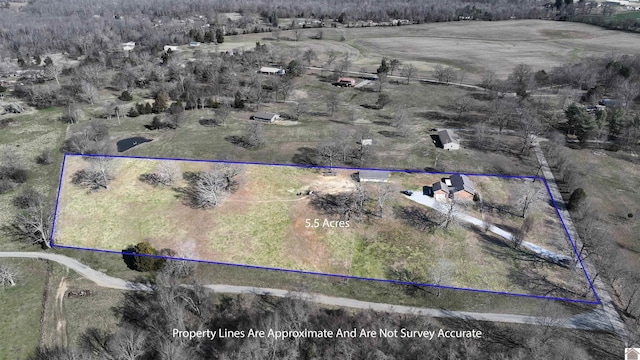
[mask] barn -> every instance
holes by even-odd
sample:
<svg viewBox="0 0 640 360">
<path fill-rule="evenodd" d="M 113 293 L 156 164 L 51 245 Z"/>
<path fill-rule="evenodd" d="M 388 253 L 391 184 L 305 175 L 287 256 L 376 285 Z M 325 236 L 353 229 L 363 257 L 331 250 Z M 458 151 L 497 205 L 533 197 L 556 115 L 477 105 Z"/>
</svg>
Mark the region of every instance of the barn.
<svg viewBox="0 0 640 360">
<path fill-rule="evenodd" d="M 360 182 L 389 182 L 390 171 L 368 170 L 360 170 L 358 174 L 358 178 Z"/>
<path fill-rule="evenodd" d="M 455 135 L 451 129 L 445 129 L 438 131 L 438 137 L 442 146 L 446 150 L 456 150 L 460 149 L 459 139 Z"/>
<path fill-rule="evenodd" d="M 250 118 L 253 120 L 261 121 L 271 123 L 279 119 L 280 117 L 278 114 L 265 112 L 257 112 Z"/>
</svg>

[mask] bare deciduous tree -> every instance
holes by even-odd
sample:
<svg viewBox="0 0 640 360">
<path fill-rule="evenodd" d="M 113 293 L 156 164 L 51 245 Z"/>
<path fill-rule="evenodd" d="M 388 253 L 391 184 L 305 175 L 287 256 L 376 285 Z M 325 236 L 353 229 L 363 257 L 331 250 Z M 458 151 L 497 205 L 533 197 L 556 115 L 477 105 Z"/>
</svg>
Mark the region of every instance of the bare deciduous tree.
<svg viewBox="0 0 640 360">
<path fill-rule="evenodd" d="M 408 113 L 407 109 L 405 105 L 399 105 L 394 113 L 393 118 L 393 125 L 397 128 L 400 135 L 406 137 L 408 134 L 410 128 L 409 125 L 409 120 Z"/>
<path fill-rule="evenodd" d="M 340 101 L 337 93 L 333 92 L 327 97 L 326 104 L 328 113 L 332 116 L 334 115 L 334 114 L 337 110 L 340 104 Z"/>
<path fill-rule="evenodd" d="M 86 187 L 90 190 L 97 190 L 101 188 L 107 189 L 110 181 L 114 179 L 113 169 L 113 165 L 110 158 L 100 156 L 90 157 L 90 163 L 89 167 L 78 171 L 72 176 L 72 183 Z"/>
<path fill-rule="evenodd" d="M 412 64 L 407 64 L 403 65 L 400 71 L 400 75 L 406 79 L 406 83 L 409 84 L 412 79 L 415 78 L 417 71 L 416 67 Z"/>
<path fill-rule="evenodd" d="M 457 120 L 460 120 L 462 114 L 467 112 L 471 110 L 472 104 L 471 98 L 463 95 L 464 96 L 457 97 L 453 102 L 453 106 L 455 109 L 457 113 Z"/>
<path fill-rule="evenodd" d="M 455 76 L 455 72 L 452 68 L 443 66 L 439 64 L 434 67 L 434 75 L 436 79 L 440 82 L 449 83 L 453 80 Z"/>
<path fill-rule="evenodd" d="M 93 105 L 98 96 L 98 90 L 94 85 L 87 81 L 82 81 L 80 85 L 80 90 L 82 98 L 89 103 Z"/>
<path fill-rule="evenodd" d="M 15 217 L 11 227 L 16 236 L 23 240 L 29 241 L 32 244 L 37 244 L 44 248 L 50 248 L 49 240 L 51 233 L 51 227 L 53 220 L 53 206 L 40 194 L 34 191 L 33 196 L 28 202 L 28 206 L 24 209 L 20 209 L 18 213 Z"/>
<path fill-rule="evenodd" d="M 208 171 L 199 173 L 191 186 L 190 192 L 191 202 L 193 206 L 201 208 L 211 208 L 217 206 L 228 193 L 229 191 L 229 184 L 223 172 L 216 168 L 213 168 Z"/>
<path fill-rule="evenodd" d="M 429 275 L 432 280 L 434 285 L 441 285 L 444 283 L 450 283 L 451 279 L 455 272 L 455 267 L 452 263 L 445 259 L 439 259 L 437 263 L 429 269 Z M 437 286 L 437 297 L 441 296 L 441 288 Z"/>
<path fill-rule="evenodd" d="M 248 124 L 246 128 L 245 133 L 242 139 L 246 147 L 252 149 L 256 149 L 261 147 L 265 145 L 264 128 L 264 124 L 255 121 Z"/>
<path fill-rule="evenodd" d="M 450 199 L 448 203 L 446 205 L 446 212 L 443 213 L 442 218 L 440 222 L 440 227 L 446 230 L 449 226 L 455 222 L 455 213 L 457 209 L 458 205 L 458 201 L 455 199 Z"/>
<path fill-rule="evenodd" d="M 0 283 L 3 287 L 3 289 L 6 283 L 10 286 L 15 286 L 16 284 L 16 279 L 18 276 L 18 271 L 13 267 L 9 265 L 5 264 L 0 264 Z"/>
</svg>

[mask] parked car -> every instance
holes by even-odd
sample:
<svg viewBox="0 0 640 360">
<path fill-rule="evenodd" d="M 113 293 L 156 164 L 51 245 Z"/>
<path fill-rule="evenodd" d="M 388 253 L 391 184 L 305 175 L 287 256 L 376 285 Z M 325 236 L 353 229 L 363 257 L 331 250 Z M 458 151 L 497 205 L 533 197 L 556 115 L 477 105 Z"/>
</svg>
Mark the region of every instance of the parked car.
<svg viewBox="0 0 640 360">
<path fill-rule="evenodd" d="M 407 196 L 412 196 L 413 192 L 409 190 L 404 190 L 402 191 L 401 192 L 401 193 Z"/>
</svg>

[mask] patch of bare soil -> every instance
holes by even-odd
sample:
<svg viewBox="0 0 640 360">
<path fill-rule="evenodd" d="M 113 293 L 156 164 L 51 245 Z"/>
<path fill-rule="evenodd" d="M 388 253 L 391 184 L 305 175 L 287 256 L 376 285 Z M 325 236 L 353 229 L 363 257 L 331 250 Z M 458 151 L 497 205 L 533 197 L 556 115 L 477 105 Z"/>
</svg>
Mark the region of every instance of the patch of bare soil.
<svg viewBox="0 0 640 360">
<path fill-rule="evenodd" d="M 66 277 L 63 277 L 60 282 L 57 289 L 55 299 L 54 315 L 54 319 L 56 319 L 56 330 L 55 328 L 57 343 L 64 349 L 67 345 L 68 339 L 67 341 L 66 320 L 64 314 L 64 310 L 63 303 L 67 288 Z"/>
<path fill-rule="evenodd" d="M 337 175 L 333 176 L 324 176 L 320 174 L 316 176 L 309 184 L 309 189 L 317 192 L 334 194 L 338 193 L 349 192 L 355 189 L 357 183 L 351 177 L 352 171 L 347 170 L 337 171 Z"/>
</svg>

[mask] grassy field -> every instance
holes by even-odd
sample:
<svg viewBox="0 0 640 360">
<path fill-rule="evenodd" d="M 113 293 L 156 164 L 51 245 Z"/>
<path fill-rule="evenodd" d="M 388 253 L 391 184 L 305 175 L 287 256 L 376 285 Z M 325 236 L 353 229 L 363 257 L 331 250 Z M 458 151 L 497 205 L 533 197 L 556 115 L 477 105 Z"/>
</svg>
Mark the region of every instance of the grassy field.
<svg viewBox="0 0 640 360">
<path fill-rule="evenodd" d="M 547 278 L 576 295 L 586 283 L 582 277 L 570 270 L 544 264 L 540 269 L 529 269 L 525 262 L 534 260 L 478 229 L 454 226 L 451 230 L 429 231 L 414 220 L 417 215 L 437 223 L 438 214 L 407 199 L 398 192 L 403 186 L 417 184 L 427 185 L 439 179 L 438 175 L 392 174 L 391 191 L 384 217 L 370 217 L 364 223 L 326 212 L 315 206 L 313 198 L 298 195 L 309 190 L 321 194 L 337 194 L 352 191 L 357 184 L 350 178 L 354 171 L 339 170 L 336 177 L 325 177 L 316 171 L 302 168 L 246 165 L 240 179 L 242 185 L 219 206 L 207 211 L 188 207 L 178 197 L 175 189 L 187 186 L 184 180 L 177 183 L 174 188 L 155 188 L 138 180 L 140 175 L 152 171 L 159 164 L 158 160 L 112 159 L 115 177 L 106 190 L 89 193 L 84 188 L 70 184 L 73 173 L 87 166 L 87 160 L 71 155 L 66 161 L 54 240 L 59 245 L 120 251 L 140 241 L 150 241 L 157 249 L 168 248 L 178 251 L 179 256 L 194 259 L 382 279 L 404 279 L 397 272 L 406 271 L 414 276 L 413 282 L 428 283 L 439 282 L 433 273 L 438 260 L 445 259 L 451 270 L 441 285 L 523 293 L 537 293 L 541 290 L 531 286 L 525 280 L 540 277 Z M 489 187 L 490 180 L 480 180 L 478 184 L 493 205 L 511 209 L 522 186 L 521 181 L 497 180 Z M 527 240 L 549 248 L 545 234 L 562 238 L 562 229 L 545 224 L 550 230 L 540 232 L 543 237 L 529 236 Z M 209 166 L 205 163 L 176 162 L 185 171 L 204 170 Z M 519 228 L 520 218 L 511 214 L 506 222 L 495 222 L 506 229 Z M 330 228 L 323 225 L 325 220 L 350 220 L 349 228 Z M 547 202 L 531 213 L 550 218 L 554 210 Z M 185 243 L 193 243 L 194 253 L 179 254 Z M 364 184 L 373 198 L 377 190 L 376 186 Z M 491 220 L 504 217 L 504 213 L 493 213 Z M 468 209 L 475 217 L 482 217 L 479 212 Z M 561 253 L 570 253 L 565 247 Z"/>
<path fill-rule="evenodd" d="M 491 70 L 504 79 L 518 63 L 530 64 L 535 70 L 544 69 L 548 71 L 551 67 L 576 60 L 576 52 L 580 57 L 591 56 L 602 56 L 610 54 L 640 54 L 640 35 L 608 31 L 599 27 L 576 23 L 536 20 L 515 20 L 513 21 L 485 22 L 474 21 L 413 25 L 408 26 L 341 29 L 323 29 L 323 40 L 312 40 L 307 37 L 316 34 L 316 29 L 309 29 L 299 42 L 282 40 L 278 42 L 271 38 L 271 34 L 251 34 L 225 37 L 225 43 L 217 48 L 222 51 L 238 48 L 254 48 L 256 40 L 284 50 L 300 47 L 312 48 L 321 54 L 315 64 L 320 66 L 326 59 L 326 53 L 330 50 L 349 55 L 353 62 L 353 68 L 374 72 L 383 56 L 413 63 L 418 69 L 418 76 L 431 77 L 434 65 L 445 64 L 467 73 L 466 79 L 472 82 L 479 81 L 484 71 Z M 215 51 L 214 45 L 203 45 L 199 51 Z M 294 38 L 288 31 L 282 31 L 282 38 Z M 621 17 L 634 17 L 636 12 L 615 15 Z M 189 49 L 186 54 L 191 54 Z"/>
<path fill-rule="evenodd" d="M 619 154 L 602 150 L 596 150 L 583 149 L 581 150 L 570 150 L 569 154 L 572 161 L 584 165 L 578 170 L 582 179 L 580 183 L 598 211 L 607 231 L 620 247 L 626 250 L 626 258 L 620 260 L 633 265 L 635 269 L 640 269 L 640 259 L 638 255 L 640 251 L 640 222 L 636 219 L 640 213 L 640 194 L 637 190 L 640 171 L 637 161 L 621 158 Z M 632 218 L 627 217 L 629 213 L 633 214 Z M 605 187 L 609 191 L 602 191 Z"/>
<path fill-rule="evenodd" d="M 2 307 L 0 314 L 0 359 L 27 359 L 38 345 L 41 328 L 40 321 L 43 308 L 43 295 L 46 284 L 47 263 L 43 261 L 27 260 L 16 260 L 2 259 L 2 263 L 11 266 L 17 270 L 20 274 L 16 281 L 16 286 L 0 288 L 0 303 Z"/>
</svg>

